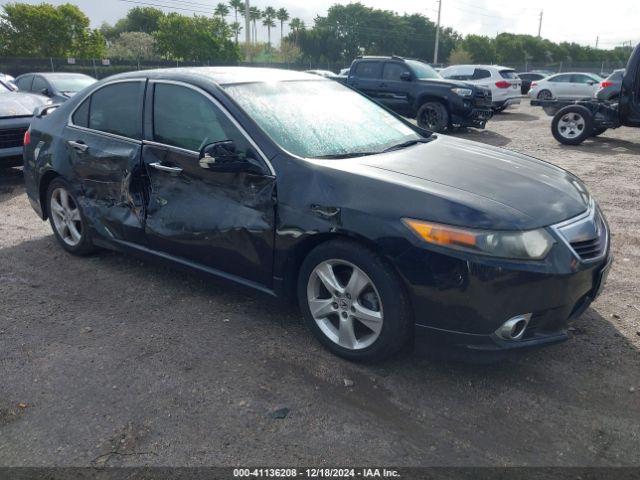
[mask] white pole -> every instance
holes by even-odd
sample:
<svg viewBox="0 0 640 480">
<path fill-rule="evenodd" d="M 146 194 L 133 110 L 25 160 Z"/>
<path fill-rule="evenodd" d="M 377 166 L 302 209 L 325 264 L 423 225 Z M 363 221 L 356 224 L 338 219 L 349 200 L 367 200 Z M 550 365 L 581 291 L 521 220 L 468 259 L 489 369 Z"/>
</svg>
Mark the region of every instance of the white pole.
<svg viewBox="0 0 640 480">
<path fill-rule="evenodd" d="M 434 51 L 434 64 L 437 64 L 438 62 L 439 38 L 440 32 L 441 15 L 442 1 L 442 0 L 439 0 L 437 23 L 435 42 Z"/>
</svg>

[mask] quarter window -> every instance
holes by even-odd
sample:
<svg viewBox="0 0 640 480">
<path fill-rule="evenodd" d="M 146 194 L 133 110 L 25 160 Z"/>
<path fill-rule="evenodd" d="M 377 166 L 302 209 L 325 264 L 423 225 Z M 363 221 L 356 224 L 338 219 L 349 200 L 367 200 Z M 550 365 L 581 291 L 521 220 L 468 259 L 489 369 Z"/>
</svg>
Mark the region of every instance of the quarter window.
<svg viewBox="0 0 640 480">
<path fill-rule="evenodd" d="M 127 82 L 109 85 L 98 90 L 92 95 L 89 111 L 89 128 L 100 131 L 134 139 L 141 139 L 142 121 L 142 102 L 143 82 Z"/>
<path fill-rule="evenodd" d="M 230 140 L 235 143 L 238 153 L 249 157 L 250 147 L 244 136 L 231 122 L 222 111 L 203 95 L 193 89 L 177 85 L 167 84 L 156 84 L 154 94 L 153 120 L 154 140 L 160 143 L 193 151 L 200 151 L 205 145 Z"/>
</svg>

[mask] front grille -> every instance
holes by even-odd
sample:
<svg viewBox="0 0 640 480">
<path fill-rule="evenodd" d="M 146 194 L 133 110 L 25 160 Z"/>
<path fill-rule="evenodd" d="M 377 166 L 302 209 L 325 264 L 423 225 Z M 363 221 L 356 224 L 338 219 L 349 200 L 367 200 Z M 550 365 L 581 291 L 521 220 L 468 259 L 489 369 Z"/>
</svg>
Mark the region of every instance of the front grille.
<svg viewBox="0 0 640 480">
<path fill-rule="evenodd" d="M 486 89 L 482 89 L 476 88 L 474 99 L 474 104 L 477 106 L 486 106 L 491 105 L 492 101 L 492 95 L 490 90 Z"/>
<path fill-rule="evenodd" d="M 24 135 L 28 128 L 26 127 L 19 128 L 0 130 L 0 149 L 19 147 L 23 146 Z"/>
<path fill-rule="evenodd" d="M 600 238 L 594 238 L 586 241 L 572 242 L 570 245 L 582 260 L 590 260 L 599 257 L 603 252 L 603 243 Z"/>
<path fill-rule="evenodd" d="M 562 235 L 576 255 L 583 261 L 589 261 L 598 259 L 605 255 L 608 246 L 609 234 L 605 221 L 600 211 L 593 204 L 586 215 L 581 216 L 578 220 L 568 222 L 557 227 L 557 231 Z"/>
</svg>

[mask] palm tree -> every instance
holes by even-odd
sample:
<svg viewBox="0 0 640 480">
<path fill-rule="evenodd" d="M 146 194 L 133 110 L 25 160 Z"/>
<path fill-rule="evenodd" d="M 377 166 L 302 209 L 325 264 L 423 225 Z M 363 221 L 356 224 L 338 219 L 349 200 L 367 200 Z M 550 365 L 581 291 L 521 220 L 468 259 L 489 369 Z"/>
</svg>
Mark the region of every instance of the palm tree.
<svg viewBox="0 0 640 480">
<path fill-rule="evenodd" d="M 214 11 L 214 15 L 219 17 L 224 18 L 229 15 L 229 7 L 224 3 L 218 3 Z"/>
<path fill-rule="evenodd" d="M 230 28 L 233 34 L 235 35 L 236 43 L 237 45 L 239 35 L 243 29 L 243 28 L 240 23 L 236 21 L 230 24 Z"/>
<path fill-rule="evenodd" d="M 277 11 L 276 16 L 276 18 L 280 21 L 281 31 L 281 42 L 282 44 L 283 36 L 283 30 L 284 22 L 288 21 L 290 17 L 289 12 L 285 9 L 287 8 L 281 8 Z"/>
<path fill-rule="evenodd" d="M 229 2 L 229 6 L 234 10 L 235 22 L 238 22 L 238 13 L 239 11 L 243 11 L 245 7 L 245 2 L 242 0 L 230 0 Z"/>
<path fill-rule="evenodd" d="M 298 35 L 300 31 L 305 29 L 305 23 L 299 18 L 296 17 L 292 18 L 289 25 L 291 29 L 294 33 L 296 45 L 298 44 Z"/>
<path fill-rule="evenodd" d="M 257 20 L 261 19 L 262 17 L 262 13 L 257 7 L 253 6 L 254 7 L 250 7 L 249 16 L 250 21 L 253 23 L 253 37 L 256 41 L 257 43 Z"/>
<path fill-rule="evenodd" d="M 263 13 L 263 20 L 262 24 L 268 29 L 268 43 L 269 49 L 271 46 L 271 41 L 270 30 L 276 26 L 274 20 L 277 14 L 276 10 L 272 7 L 266 7 Z"/>
</svg>

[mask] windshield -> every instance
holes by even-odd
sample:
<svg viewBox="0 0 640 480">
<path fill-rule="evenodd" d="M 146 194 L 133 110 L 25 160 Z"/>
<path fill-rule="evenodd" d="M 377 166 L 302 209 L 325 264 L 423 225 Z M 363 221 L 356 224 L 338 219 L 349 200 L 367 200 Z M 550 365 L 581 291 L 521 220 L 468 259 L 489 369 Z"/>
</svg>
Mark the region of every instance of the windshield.
<svg viewBox="0 0 640 480">
<path fill-rule="evenodd" d="M 313 158 L 354 155 L 381 152 L 388 148 L 405 142 L 423 139 L 420 135 L 378 105 L 337 82 L 325 80 L 310 80 L 284 82 L 240 84 L 224 86 L 227 92 L 258 124 L 282 148 L 300 157 Z"/>
<path fill-rule="evenodd" d="M 426 64 L 419 61 L 411 60 L 405 60 L 406 64 L 409 65 L 418 79 L 437 79 L 442 78 L 440 74 L 434 69 L 429 65 Z"/>
<path fill-rule="evenodd" d="M 85 76 L 65 76 L 63 77 L 53 77 L 49 78 L 50 81 L 58 91 L 63 92 L 67 92 L 76 93 L 91 85 L 97 81 L 91 77 Z"/>
</svg>

